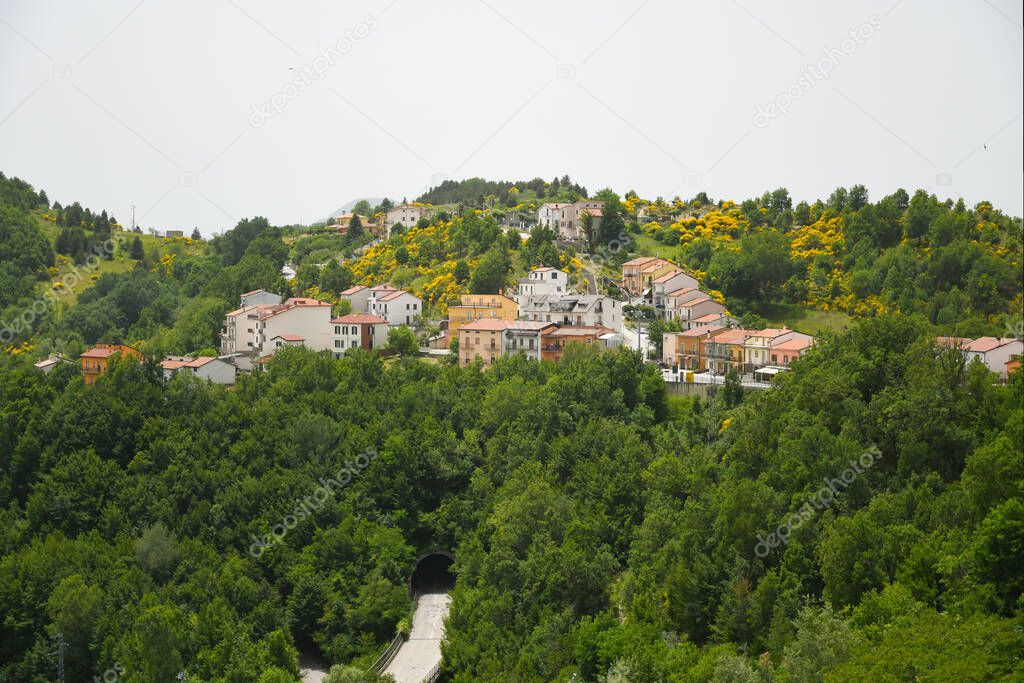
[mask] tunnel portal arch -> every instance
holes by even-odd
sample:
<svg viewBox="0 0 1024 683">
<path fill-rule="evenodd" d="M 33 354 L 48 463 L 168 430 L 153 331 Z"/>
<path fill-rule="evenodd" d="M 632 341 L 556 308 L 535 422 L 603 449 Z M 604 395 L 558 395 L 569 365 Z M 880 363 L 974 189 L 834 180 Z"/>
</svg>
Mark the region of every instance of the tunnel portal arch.
<svg viewBox="0 0 1024 683">
<path fill-rule="evenodd" d="M 456 580 L 450 570 L 455 558 L 450 551 L 443 549 L 436 549 L 421 554 L 409 579 L 410 592 L 415 595 L 426 593 L 439 593 L 451 591 Z"/>
</svg>

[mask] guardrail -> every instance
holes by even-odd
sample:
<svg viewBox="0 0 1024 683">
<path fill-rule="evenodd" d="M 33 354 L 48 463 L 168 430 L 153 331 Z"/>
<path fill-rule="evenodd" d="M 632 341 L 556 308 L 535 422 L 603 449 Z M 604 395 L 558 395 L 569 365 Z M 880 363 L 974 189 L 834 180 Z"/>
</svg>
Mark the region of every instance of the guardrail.
<svg viewBox="0 0 1024 683">
<path fill-rule="evenodd" d="M 382 673 L 392 661 L 398 650 L 406 639 L 402 633 L 396 633 L 394 638 L 382 654 L 378 658 L 371 667 L 371 670 L 377 673 Z"/>
<path fill-rule="evenodd" d="M 440 677 L 440 663 L 437 663 L 431 670 L 424 678 L 423 681 L 425 683 L 435 683 Z"/>
</svg>

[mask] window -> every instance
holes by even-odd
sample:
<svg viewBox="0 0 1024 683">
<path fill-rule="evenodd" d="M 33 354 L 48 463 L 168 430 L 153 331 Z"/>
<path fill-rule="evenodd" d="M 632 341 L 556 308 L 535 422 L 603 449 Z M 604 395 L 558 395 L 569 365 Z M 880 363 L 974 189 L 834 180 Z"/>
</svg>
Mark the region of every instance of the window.
<svg viewBox="0 0 1024 683">
<path fill-rule="evenodd" d="M 334 328 L 334 332 L 336 336 L 337 335 L 341 333 L 341 326 L 337 326 L 337 324 Z"/>
<path fill-rule="evenodd" d="M 340 340 L 334 340 L 334 344 L 335 348 L 340 348 L 342 345 L 342 341 Z"/>
<path fill-rule="evenodd" d="M 358 343 L 356 340 L 352 340 L 350 346 L 350 348 L 356 348 L 358 344 Z"/>
<path fill-rule="evenodd" d="M 557 279 L 557 273 L 553 272 L 551 274 L 551 279 Z"/>
<path fill-rule="evenodd" d="M 778 362 L 776 354 L 772 354 L 771 358 L 771 362 L 774 364 L 776 364 Z"/>
</svg>

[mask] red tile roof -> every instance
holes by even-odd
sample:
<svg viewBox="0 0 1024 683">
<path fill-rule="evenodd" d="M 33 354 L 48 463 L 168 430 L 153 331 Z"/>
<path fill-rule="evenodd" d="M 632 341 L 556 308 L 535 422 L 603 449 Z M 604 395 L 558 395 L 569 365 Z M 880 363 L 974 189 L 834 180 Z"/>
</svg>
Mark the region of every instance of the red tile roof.
<svg viewBox="0 0 1024 683">
<path fill-rule="evenodd" d="M 510 325 L 509 321 L 492 318 L 482 318 L 460 326 L 459 330 L 488 331 L 503 331 Z"/>
<path fill-rule="evenodd" d="M 355 285 L 345 290 L 340 293 L 342 295 L 351 295 L 368 288 L 364 285 Z"/>
<path fill-rule="evenodd" d="M 815 341 L 812 337 L 797 336 L 793 338 L 771 345 L 771 350 L 790 351 L 802 351 L 814 345 Z"/>
<path fill-rule="evenodd" d="M 81 357 L 86 358 L 107 358 L 113 354 L 118 353 L 119 349 L 96 348 L 92 348 L 81 354 Z"/>
<path fill-rule="evenodd" d="M 623 266 L 630 266 L 641 265 L 646 263 L 652 260 L 657 257 L 639 257 L 623 263 Z"/>
<path fill-rule="evenodd" d="M 313 298 L 301 297 L 293 297 L 285 301 L 283 305 L 286 306 L 330 306 L 330 304 Z"/>
<path fill-rule="evenodd" d="M 398 298 L 403 295 L 411 293 L 404 290 L 396 290 L 380 298 L 379 297 L 378 301 L 390 301 Z"/>
<path fill-rule="evenodd" d="M 735 328 L 737 329 L 731 329 L 716 336 L 714 341 L 717 343 L 723 343 L 732 344 L 743 343 L 750 331 L 743 329 Z"/>
<path fill-rule="evenodd" d="M 985 353 L 1017 340 L 1013 338 L 980 337 L 966 344 L 966 350 L 979 353 Z"/>
<path fill-rule="evenodd" d="M 331 324 L 386 324 L 385 320 L 375 315 L 362 313 L 356 313 L 347 315 L 332 319 Z"/>
<path fill-rule="evenodd" d="M 656 283 L 663 283 L 668 281 L 676 277 L 681 274 L 685 274 L 683 270 L 676 269 L 656 278 L 654 281 Z"/>
<path fill-rule="evenodd" d="M 212 361 L 216 360 L 216 357 L 202 356 L 203 357 L 198 357 L 185 363 L 185 367 L 197 368 L 201 367 Z"/>
<path fill-rule="evenodd" d="M 282 335 L 277 335 L 271 339 L 281 339 L 287 341 L 304 341 L 304 337 L 298 335 L 290 334 L 286 334 Z"/>
<path fill-rule="evenodd" d="M 702 336 L 722 329 L 727 329 L 722 325 L 702 325 L 683 332 L 677 333 L 677 336 L 694 337 Z"/>
</svg>

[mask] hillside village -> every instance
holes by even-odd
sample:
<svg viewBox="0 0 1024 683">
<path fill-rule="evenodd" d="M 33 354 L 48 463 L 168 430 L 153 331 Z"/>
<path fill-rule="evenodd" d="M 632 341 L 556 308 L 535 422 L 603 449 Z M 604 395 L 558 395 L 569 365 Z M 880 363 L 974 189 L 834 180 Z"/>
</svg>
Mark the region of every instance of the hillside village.
<svg viewBox="0 0 1024 683">
<path fill-rule="evenodd" d="M 298 346 L 340 357 L 353 348 L 395 354 L 394 333 L 403 329 L 420 354 L 438 360 L 448 357 L 462 367 L 478 362 L 486 369 L 499 358 L 521 354 L 530 359 L 558 361 L 571 343 L 607 351 L 624 346 L 641 350 L 648 361 L 661 364 L 669 381 L 712 383 L 733 372 L 752 387 L 768 386 L 771 380 L 813 349 L 815 336 L 786 326 L 746 328 L 728 310 L 722 293 L 701 290 L 701 275 L 659 256 L 638 256 L 622 262 L 616 278 L 610 280 L 599 270 L 545 266 L 533 267 L 513 285 L 491 294 L 464 293 L 443 307 L 385 281 L 355 284 L 334 293 L 314 288 L 309 296 L 287 296 L 260 288 L 241 294 L 237 308 L 224 314 L 216 355 L 168 355 L 160 362 L 165 379 L 182 372 L 220 384 L 233 385 L 238 375 L 263 369 L 280 348 Z M 601 229 L 606 204 L 593 198 L 573 201 L 529 201 L 492 214 L 496 222 L 527 243 L 534 229 L 547 229 L 571 254 L 575 246 L 584 251 Z M 386 201 L 375 210 L 340 212 L 324 228 L 342 237 L 366 233 L 370 240 L 360 252 L 464 210 L 459 204 L 433 205 L 415 201 L 393 205 Z M 1014 337 L 981 337 L 976 339 L 958 338 L 957 345 L 981 361 L 1003 380 L 1019 365 L 1021 341 Z M 682 224 L 703 214 L 685 202 L 646 202 L 628 196 L 625 205 L 652 235 L 669 224 Z M 79 361 L 87 383 L 92 384 L 114 358 L 143 355 L 131 346 L 102 341 L 83 353 Z M 68 359 L 53 355 L 36 363 L 45 372 Z M 296 269 L 286 264 L 282 270 L 285 279 L 295 279 Z M 696 199 L 694 205 L 707 205 L 706 199 Z M 406 344 L 402 353 L 415 351 Z"/>
</svg>

